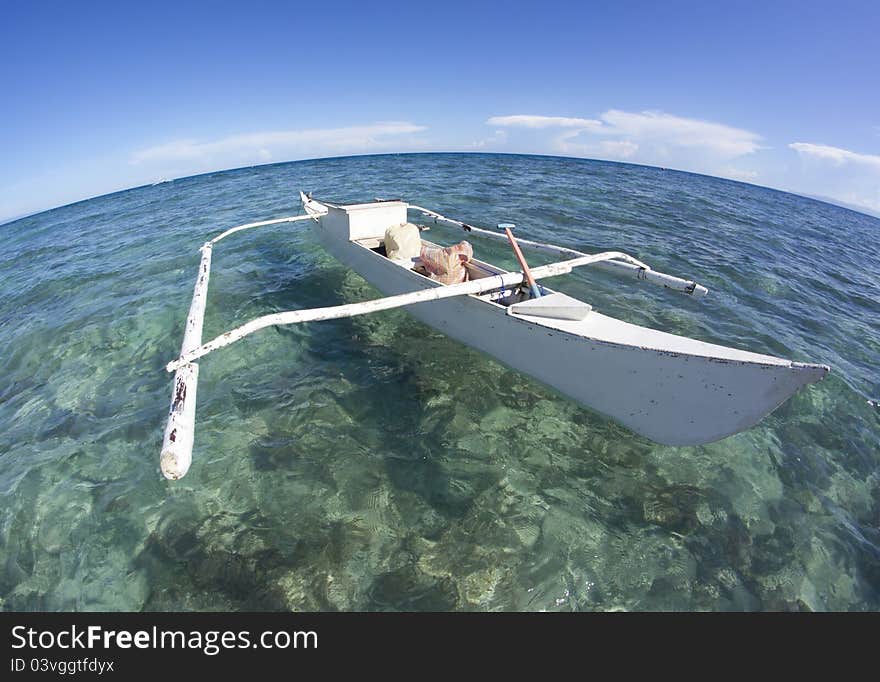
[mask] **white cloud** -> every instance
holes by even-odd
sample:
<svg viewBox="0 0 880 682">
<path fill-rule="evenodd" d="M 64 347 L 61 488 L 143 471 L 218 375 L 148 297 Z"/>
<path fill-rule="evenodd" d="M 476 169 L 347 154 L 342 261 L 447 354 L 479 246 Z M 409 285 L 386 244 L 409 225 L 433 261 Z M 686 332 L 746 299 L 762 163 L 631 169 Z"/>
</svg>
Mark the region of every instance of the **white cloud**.
<svg viewBox="0 0 880 682">
<path fill-rule="evenodd" d="M 722 177 L 745 182 L 752 182 L 757 179 L 759 174 L 755 171 L 751 170 L 745 170 L 729 166 L 720 169 L 718 174 Z"/>
<path fill-rule="evenodd" d="M 797 152 L 804 161 L 796 171 L 800 174 L 797 181 L 798 191 L 832 199 L 851 205 L 863 207 L 876 214 L 880 213 L 880 155 L 866 154 L 828 145 L 800 142 L 788 144 L 789 148 Z"/>
<path fill-rule="evenodd" d="M 576 130 L 562 132 L 553 142 L 555 152 L 567 155 L 582 156 L 614 160 L 620 160 L 629 159 L 635 156 L 639 150 L 639 144 L 630 140 L 605 140 L 597 141 L 590 139 L 586 141 L 579 137 L 583 131 Z"/>
<path fill-rule="evenodd" d="M 787 145 L 796 151 L 801 155 L 831 161 L 838 166 L 848 162 L 866 165 L 880 170 L 880 156 L 876 155 L 864 154 L 836 147 L 809 143 L 796 142 Z"/>
<path fill-rule="evenodd" d="M 523 148 L 527 151 L 626 161 L 676 168 L 755 183 L 760 175 L 755 169 L 743 167 L 743 160 L 766 148 L 759 133 L 717 122 L 685 117 L 654 111 L 632 112 L 610 108 L 595 119 L 523 114 L 490 117 L 485 123 L 510 131 L 509 147 Z M 861 153 L 833 146 L 795 141 L 787 146 L 806 161 L 799 166 L 786 164 L 784 172 L 787 181 L 773 183 L 796 188 L 798 192 L 825 197 L 876 212 L 880 211 L 880 155 Z M 769 176 L 766 165 L 759 165 L 768 157 L 760 157 L 754 161 L 762 170 L 762 180 Z M 779 169 L 781 159 L 774 168 Z"/>
<path fill-rule="evenodd" d="M 357 153 L 394 148 L 400 149 L 407 136 L 426 130 L 426 127 L 403 121 L 392 121 L 367 125 L 335 128 L 259 132 L 234 135 L 211 141 L 179 140 L 135 151 L 131 155 L 129 161 L 132 165 L 158 164 L 184 164 L 190 171 L 209 166 L 213 169 L 256 163 L 264 163 L 273 159 L 284 160 L 314 155 L 323 156 L 339 153 Z"/>
<path fill-rule="evenodd" d="M 639 145 L 629 140 L 604 140 L 599 145 L 599 149 L 603 155 L 613 158 L 618 158 L 622 159 L 629 158 L 635 155 L 639 149 Z"/>
<path fill-rule="evenodd" d="M 538 129 L 549 128 L 559 128 L 599 129 L 603 126 L 601 121 L 591 119 L 533 115 L 491 116 L 486 123 L 490 125 L 506 127 L 522 127 Z"/>
<path fill-rule="evenodd" d="M 607 132 L 643 140 L 655 140 L 671 145 L 700 148 L 722 156 L 735 157 L 753 153 L 762 147 L 757 143 L 761 138 L 755 133 L 723 124 L 681 117 L 663 113 L 646 111 L 638 113 L 610 110 L 602 115 L 602 119 L 611 130 Z"/>
<path fill-rule="evenodd" d="M 603 113 L 599 120 L 593 119 L 530 115 L 494 116 L 486 121 L 491 125 L 537 129 L 559 128 L 565 131 L 552 141 L 554 151 L 570 154 L 602 153 L 619 158 L 630 158 L 640 150 L 645 161 L 668 161 L 676 149 L 694 150 L 718 158 L 733 158 L 754 153 L 761 148 L 759 135 L 753 132 L 719 123 L 676 116 L 656 111 L 629 112 L 612 109 Z M 613 143 L 594 144 L 583 142 L 582 134 L 619 138 Z"/>
<path fill-rule="evenodd" d="M 161 179 L 183 177 L 199 173 L 280 161 L 364 153 L 426 150 L 430 145 L 419 135 L 428 128 L 408 121 L 389 121 L 348 127 L 303 129 L 247 133 L 210 140 L 182 139 L 112 155 L 80 160 L 69 166 L 53 166 L 52 170 L 16 180 L 13 184 L 0 185 L 0 222 L 12 217 L 114 191 L 151 183 Z"/>
<path fill-rule="evenodd" d="M 876 191 L 873 198 L 860 191 L 833 190 L 824 194 L 820 194 L 812 195 L 818 198 L 828 197 L 844 204 L 849 208 L 861 209 L 874 215 L 880 218 L 880 192 Z"/>
<path fill-rule="evenodd" d="M 507 132 L 499 129 L 495 131 L 492 136 L 472 142 L 472 147 L 479 149 L 490 148 L 504 144 L 507 140 Z"/>
</svg>

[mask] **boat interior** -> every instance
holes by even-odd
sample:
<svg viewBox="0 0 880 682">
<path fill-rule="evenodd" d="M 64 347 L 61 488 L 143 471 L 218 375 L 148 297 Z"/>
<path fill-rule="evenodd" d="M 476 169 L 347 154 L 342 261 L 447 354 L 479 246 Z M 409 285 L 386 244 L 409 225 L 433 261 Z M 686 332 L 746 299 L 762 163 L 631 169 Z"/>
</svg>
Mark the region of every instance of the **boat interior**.
<svg viewBox="0 0 880 682">
<path fill-rule="evenodd" d="M 610 343 L 669 351 L 699 356 L 772 365 L 791 365 L 790 361 L 770 356 L 717 345 L 636 325 L 597 313 L 590 305 L 543 286 L 544 297 L 531 300 L 527 288 L 520 286 L 513 289 L 497 290 L 472 296 L 488 303 L 507 308 L 507 313 L 549 328 Z M 351 241 L 426 279 L 430 279 L 419 267 L 419 259 L 415 258 L 412 263 L 388 258 L 385 249 L 384 240 L 379 238 L 365 238 Z M 509 272 L 475 258 L 465 264 L 469 279 L 477 279 Z M 543 310 L 537 306 L 538 302 L 545 302 L 551 306 Z M 427 240 L 420 240 L 424 246 L 439 246 Z"/>
<path fill-rule="evenodd" d="M 718 345 L 637 325 L 599 313 L 589 304 L 540 285 L 542 296 L 531 299 L 527 288 L 521 285 L 505 289 L 495 289 L 471 296 L 499 309 L 528 323 L 598 342 L 646 350 L 702 357 L 711 359 L 765 365 L 792 366 L 789 360 Z M 321 212 L 321 221 L 330 230 L 352 243 L 413 273 L 412 277 L 423 277 L 434 286 L 444 286 L 419 269 L 420 259 L 402 260 L 388 258 L 385 247 L 385 234 L 389 225 L 402 224 L 409 206 L 400 200 L 348 206 L 321 203 L 301 195 L 307 211 L 311 213 L 326 209 L 326 214 Z M 465 264 L 469 279 L 474 280 L 508 272 L 489 263 L 473 258 Z M 421 238 L 421 246 L 440 246 Z"/>
<path fill-rule="evenodd" d="M 388 258 L 384 242 L 382 238 L 367 238 L 353 241 L 399 266 L 403 267 L 426 279 L 431 279 L 418 258 L 407 261 Z M 473 295 L 479 299 L 506 307 L 513 304 L 523 302 L 529 298 L 528 291 L 523 287 L 516 287 L 512 289 L 506 289 Z M 500 274 L 506 274 L 508 271 L 477 259 L 472 259 L 462 264 L 467 273 L 467 281 L 475 280 Z M 420 243 L 424 246 L 441 248 L 441 245 L 422 239 Z M 549 293 L 548 289 L 541 287 Z"/>
</svg>

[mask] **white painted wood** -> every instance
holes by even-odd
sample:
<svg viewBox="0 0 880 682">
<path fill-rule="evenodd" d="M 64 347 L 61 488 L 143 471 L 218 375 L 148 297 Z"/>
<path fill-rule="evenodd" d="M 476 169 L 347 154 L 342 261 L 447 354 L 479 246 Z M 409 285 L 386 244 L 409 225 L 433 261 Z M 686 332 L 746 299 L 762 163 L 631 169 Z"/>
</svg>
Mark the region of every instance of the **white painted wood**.
<svg viewBox="0 0 880 682">
<path fill-rule="evenodd" d="M 160 458 L 160 468 L 164 477 L 170 480 L 177 480 L 183 477 L 189 469 L 192 461 L 192 453 L 194 442 L 196 402 L 199 365 L 194 363 L 184 365 L 175 372 L 171 406 L 165 430 Z"/>
<path fill-rule="evenodd" d="M 198 375 L 198 366 L 194 364 L 186 364 L 177 369 L 174 379 L 172 398 L 160 458 L 160 468 L 164 476 L 172 481 L 183 477 L 190 468 L 194 439 L 196 398 Z M 210 272 L 212 249 L 212 243 L 208 242 L 201 249 L 202 255 L 192 300 L 185 328 L 181 354 L 187 353 L 201 345 L 201 340 Z"/>
<path fill-rule="evenodd" d="M 352 240 L 358 240 L 370 238 L 383 238 L 386 229 L 393 225 L 398 225 L 407 222 L 407 203 L 394 201 L 392 202 L 379 202 L 346 206 L 339 206 L 332 204 L 326 204 L 327 213 L 322 218 L 321 222 L 324 229 L 341 239 Z"/>
<path fill-rule="evenodd" d="M 220 234 L 208 242 L 212 246 L 223 239 L 231 235 L 244 230 L 260 227 L 284 223 L 296 222 L 311 219 L 311 215 L 300 215 L 250 223 L 231 228 Z"/>
<path fill-rule="evenodd" d="M 507 314 L 504 306 L 472 295 L 412 305 L 408 310 L 413 316 L 454 339 L 485 352 L 505 364 L 535 378 L 592 409 L 657 442 L 672 445 L 695 445 L 714 441 L 753 426 L 803 386 L 821 380 L 830 369 L 824 365 L 806 364 L 716 345 L 633 325 L 593 311 L 581 322 Z M 316 222 L 312 227 L 326 249 L 388 296 L 442 286 L 414 272 L 398 266 L 378 254 L 354 242 L 336 240 Z"/>
<path fill-rule="evenodd" d="M 590 305 L 561 293 L 556 292 L 509 305 L 506 311 L 508 315 L 528 315 L 545 318 L 563 319 L 579 321 L 584 319 L 593 310 Z"/>
<path fill-rule="evenodd" d="M 173 384 L 171 403 L 160 456 L 160 468 L 166 479 L 177 480 L 184 476 L 190 467 L 194 442 L 196 404 L 199 367 L 194 363 L 181 363 L 176 369 Z M 201 342 L 210 273 L 213 245 L 233 234 L 258 227 L 297 222 L 312 219 L 312 214 L 249 223 L 228 229 L 204 244 L 201 250 L 202 255 L 190 308 L 187 318 L 181 350 L 181 356 L 201 347 Z M 313 213 L 320 214 L 321 210 L 315 209 Z"/>
</svg>

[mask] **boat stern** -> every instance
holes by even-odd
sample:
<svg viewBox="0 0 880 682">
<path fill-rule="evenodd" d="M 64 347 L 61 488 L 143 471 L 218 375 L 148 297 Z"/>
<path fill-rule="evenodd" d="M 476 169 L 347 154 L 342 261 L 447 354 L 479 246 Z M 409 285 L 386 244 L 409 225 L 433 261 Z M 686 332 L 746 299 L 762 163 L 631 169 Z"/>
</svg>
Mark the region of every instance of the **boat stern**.
<svg viewBox="0 0 880 682">
<path fill-rule="evenodd" d="M 318 202 L 303 195 L 304 206 L 316 208 L 320 205 L 327 210 L 319 218 L 320 230 L 335 241 L 354 241 L 368 239 L 382 239 L 389 227 L 406 223 L 408 203 L 401 201 L 378 201 L 369 203 L 349 205 L 339 205 L 323 202 Z"/>
<path fill-rule="evenodd" d="M 821 381 L 831 370 L 830 366 L 822 364 L 791 362 L 791 369 L 796 371 L 800 381 L 798 389 L 804 386 Z"/>
</svg>

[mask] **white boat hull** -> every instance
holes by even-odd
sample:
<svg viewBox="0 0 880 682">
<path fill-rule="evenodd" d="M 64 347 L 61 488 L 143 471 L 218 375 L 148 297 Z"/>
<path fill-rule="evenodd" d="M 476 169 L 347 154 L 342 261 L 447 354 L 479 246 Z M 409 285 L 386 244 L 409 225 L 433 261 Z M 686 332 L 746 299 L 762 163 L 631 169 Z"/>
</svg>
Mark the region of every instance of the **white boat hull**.
<svg viewBox="0 0 880 682">
<path fill-rule="evenodd" d="M 611 418 L 635 432 L 660 443 L 671 445 L 696 445 L 715 441 L 753 426 L 802 387 L 822 379 L 829 370 L 825 365 L 804 364 L 713 345 L 639 327 L 593 312 L 581 321 L 564 321 L 509 314 L 504 306 L 471 295 L 409 306 L 411 315 L 450 337 L 482 351 L 510 367 L 539 380 L 585 406 Z M 398 265 L 358 243 L 341 238 L 337 230 L 324 226 L 320 218 L 312 226 L 324 248 L 386 295 L 395 295 L 442 285 Z"/>
</svg>

